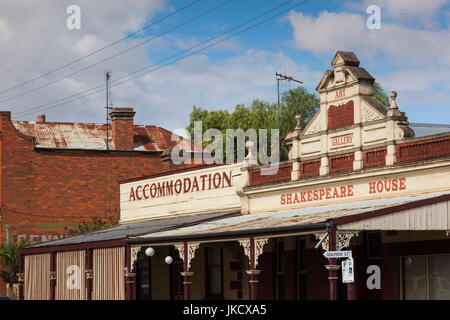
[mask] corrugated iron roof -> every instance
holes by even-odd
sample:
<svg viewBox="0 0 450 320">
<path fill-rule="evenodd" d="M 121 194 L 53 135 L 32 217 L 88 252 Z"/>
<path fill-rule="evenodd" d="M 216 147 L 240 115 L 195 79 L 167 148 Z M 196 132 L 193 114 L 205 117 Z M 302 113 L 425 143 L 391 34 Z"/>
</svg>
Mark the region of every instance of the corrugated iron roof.
<svg viewBox="0 0 450 320">
<path fill-rule="evenodd" d="M 47 122 L 42 123 L 23 121 L 12 121 L 16 129 L 25 135 L 35 137 L 36 141 L 36 147 L 41 148 L 70 149 L 102 150 L 106 150 L 106 141 L 107 133 L 105 124 L 85 123 Z M 185 150 L 190 151 L 194 149 L 194 144 L 184 139 L 176 134 L 172 142 L 172 132 L 158 126 L 144 126 L 134 125 L 134 151 L 162 151 L 171 149 L 180 142 Z M 114 150 L 114 144 L 111 137 L 111 129 L 109 129 L 109 149 Z"/>
<path fill-rule="evenodd" d="M 259 231 L 297 227 L 320 224 L 332 219 L 336 219 L 345 216 L 356 215 L 410 202 L 437 197 L 448 193 L 440 193 L 393 198 L 379 199 L 334 205 L 313 207 L 284 211 L 265 213 L 248 214 L 201 223 L 194 226 L 186 227 L 168 231 L 156 232 L 149 233 L 148 235 L 137 236 L 129 242 L 140 242 L 151 241 L 182 237 L 212 237 L 229 233 L 237 233 L 250 234 Z"/>
<path fill-rule="evenodd" d="M 415 133 L 415 137 L 421 137 L 433 135 L 443 133 L 450 132 L 450 124 L 436 124 L 422 123 L 418 123 L 410 122 L 409 126 L 413 129 Z"/>
<path fill-rule="evenodd" d="M 102 241 L 116 240 L 125 239 L 130 234 L 140 234 L 147 233 L 174 227 L 184 226 L 203 221 L 213 219 L 217 219 L 232 214 L 231 212 L 221 213 L 205 214 L 181 217 L 166 219 L 161 219 L 149 221 L 124 224 L 82 235 L 65 238 L 41 243 L 30 246 L 27 248 L 37 248 L 51 246 L 60 246 Z"/>
</svg>

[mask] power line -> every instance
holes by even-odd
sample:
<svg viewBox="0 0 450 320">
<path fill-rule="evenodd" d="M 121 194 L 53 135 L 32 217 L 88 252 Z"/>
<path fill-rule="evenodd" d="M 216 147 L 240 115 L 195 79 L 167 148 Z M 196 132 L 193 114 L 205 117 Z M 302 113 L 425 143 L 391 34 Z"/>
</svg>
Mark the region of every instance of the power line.
<svg viewBox="0 0 450 320">
<path fill-rule="evenodd" d="M 141 74 L 113 85 L 114 87 L 142 76 L 149 73 L 154 72 L 167 66 L 193 55 L 194 54 L 200 52 L 227 40 L 232 37 L 236 36 L 270 20 L 279 16 L 284 13 L 297 7 L 307 2 L 309 0 L 305 0 L 264 20 L 231 35 L 221 40 L 215 42 L 211 44 L 182 57 Z M 37 108 L 51 105 L 67 99 L 72 99 L 43 109 L 52 109 L 60 106 L 92 95 L 104 91 L 104 88 L 90 93 L 80 97 L 77 96 L 99 88 L 103 87 L 103 84 L 100 85 L 95 87 L 81 92 L 68 97 L 57 100 L 56 101 L 31 108 L 18 113 L 18 115 L 26 115 L 42 110 Z M 182 51 L 168 58 L 162 60 L 158 62 L 159 63 L 172 58 L 201 45 L 211 41 L 229 32 L 278 9 L 294 1 L 295 0 L 290 0 L 282 4 L 269 10 L 262 14 L 249 20 L 218 35 Z M 113 81 L 113 83 L 156 65 L 155 63 L 124 76 L 121 77 Z"/>
<path fill-rule="evenodd" d="M 203 0 L 196 0 L 173 12 L 150 24 L 146 25 L 138 30 L 135 31 L 107 45 L 92 52 L 73 61 L 62 66 L 45 73 L 29 80 L 4 90 L 0 92 L 2 94 L 18 88 L 35 81 L 45 77 L 56 72 L 64 69 L 93 55 L 108 48 L 113 46 L 118 43 L 131 37 L 132 36 L 137 34 L 177 14 L 199 2 Z"/>
<path fill-rule="evenodd" d="M 143 41 L 137 44 L 115 54 L 109 57 L 96 62 L 81 69 L 45 84 L 41 85 L 23 93 L 16 95 L 0 101 L 0 103 L 4 103 L 32 93 L 49 86 L 62 80 L 80 73 L 107 61 L 111 60 L 116 57 L 130 51 L 147 43 L 171 32 L 196 20 L 212 12 L 229 3 L 234 0 L 228 0 L 216 6 L 211 9 L 209 9 L 194 17 L 176 26 L 157 35 Z"/>
<path fill-rule="evenodd" d="M 305 0 L 288 8 L 253 25 L 232 34 L 224 38 L 186 55 L 138 75 L 120 82 L 118 82 L 120 80 L 150 68 L 150 67 L 155 66 L 160 62 L 169 60 L 174 57 L 191 50 L 226 34 L 233 30 L 237 29 L 250 22 L 260 18 L 294 1 L 295 0 L 290 0 L 261 14 L 245 22 L 222 33 L 200 43 L 178 53 L 168 58 L 162 60 L 157 63 L 148 66 L 121 77 L 111 82 L 117 82 L 117 83 L 111 86 L 115 87 L 149 73 L 154 72 L 167 66 L 175 63 L 181 60 L 219 44 L 229 39 L 258 26 L 281 15 L 282 14 L 291 10 L 307 2 L 309 0 Z M 55 108 L 74 101 L 85 98 L 94 94 L 105 91 L 102 89 L 92 92 L 80 97 L 77 96 L 97 89 L 103 87 L 103 84 L 65 98 L 60 99 L 50 103 L 48 103 L 18 112 L 16 115 L 25 115 L 40 111 L 43 106 L 45 110 Z M 50 106 L 50 105 L 57 103 L 56 105 Z M 63 101 L 70 98 L 71 100 Z M 64 101 L 61 103 L 57 102 Z"/>
</svg>

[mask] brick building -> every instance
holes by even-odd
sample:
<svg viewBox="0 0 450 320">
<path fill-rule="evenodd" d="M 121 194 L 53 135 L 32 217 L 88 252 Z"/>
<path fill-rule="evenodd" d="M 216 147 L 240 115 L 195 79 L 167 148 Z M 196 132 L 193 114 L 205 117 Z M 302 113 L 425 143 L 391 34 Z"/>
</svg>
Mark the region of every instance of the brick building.
<svg viewBox="0 0 450 320">
<path fill-rule="evenodd" d="M 390 108 L 383 107 L 373 96 L 374 78 L 360 64 L 354 53 L 338 51 L 332 61 L 332 69 L 325 72 L 316 89 L 320 94 L 320 109 L 304 128 L 299 123 L 285 140 L 289 148 L 289 160 L 280 164 L 277 171 L 257 164 L 256 151 L 251 150 L 243 163 L 203 168 L 195 168 L 165 175 L 155 175 L 122 181 L 120 185 L 120 226 L 88 234 L 34 245 L 21 250 L 20 283 L 20 297 L 26 299 L 227 299 L 350 299 L 450 299 L 450 125 L 411 124 L 397 105 L 395 92 L 391 93 Z M 352 263 L 352 281 L 345 283 L 341 271 L 342 262 Z M 327 255 L 323 251 L 346 251 L 352 258 L 343 260 Z M 67 287 L 67 279 L 78 279 L 76 288 Z M 70 272 L 75 265 L 77 276 Z"/>
<path fill-rule="evenodd" d="M 171 141 L 172 132 L 157 126 L 143 126 L 134 124 L 134 112 L 132 108 L 114 108 L 110 114 L 112 121 L 108 134 L 106 124 L 47 122 L 44 115 L 39 115 L 36 122 L 18 121 L 11 120 L 11 114 L 8 110 L 0 113 L 0 243 L 28 239 L 33 243 L 57 239 L 82 222 L 91 222 L 93 217 L 109 220 L 117 221 L 119 213 L 119 180 L 167 171 L 180 168 L 169 161 L 164 161 L 162 156 L 165 150 L 173 148 L 182 138 L 177 136 L 176 141 Z M 190 151 L 191 144 L 185 143 L 185 150 Z"/>
</svg>

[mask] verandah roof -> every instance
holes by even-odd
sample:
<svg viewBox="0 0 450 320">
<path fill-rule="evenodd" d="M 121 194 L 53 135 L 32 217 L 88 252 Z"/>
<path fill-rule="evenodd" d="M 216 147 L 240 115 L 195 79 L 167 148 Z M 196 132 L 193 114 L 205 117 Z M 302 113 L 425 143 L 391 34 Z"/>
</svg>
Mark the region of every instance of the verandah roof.
<svg viewBox="0 0 450 320">
<path fill-rule="evenodd" d="M 278 231 L 323 230 L 331 220 L 340 229 L 345 229 L 344 224 L 348 224 L 352 221 L 361 221 L 369 214 L 368 218 L 396 213 L 402 214 L 409 208 L 428 206 L 426 205 L 450 200 L 450 192 L 438 193 L 400 197 L 388 198 L 326 206 L 321 206 L 284 211 L 241 215 L 200 223 L 193 226 L 177 228 L 172 230 L 151 233 L 130 238 L 125 242 L 134 243 L 151 243 L 208 238 L 216 238 L 232 236 L 245 236 Z M 450 225 L 442 225 L 439 229 L 435 228 L 433 230 L 446 230 Z M 448 209 L 444 212 L 436 212 L 434 214 L 449 215 Z M 450 217 L 446 221 L 450 224 Z M 424 228 L 425 231 L 431 228 Z"/>
<path fill-rule="evenodd" d="M 26 248 L 42 248 L 52 246 L 63 246 L 80 244 L 103 241 L 119 240 L 124 239 L 131 234 L 140 234 L 169 229 L 177 227 L 195 224 L 206 220 L 217 219 L 234 214 L 229 212 L 220 213 L 193 215 L 181 217 L 138 222 L 123 224 L 86 234 L 35 244 Z"/>
</svg>

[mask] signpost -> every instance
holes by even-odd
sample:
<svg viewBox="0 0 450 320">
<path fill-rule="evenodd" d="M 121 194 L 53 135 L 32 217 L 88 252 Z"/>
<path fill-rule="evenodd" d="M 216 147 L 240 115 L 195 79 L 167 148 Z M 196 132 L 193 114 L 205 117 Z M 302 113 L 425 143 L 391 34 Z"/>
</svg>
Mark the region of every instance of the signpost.
<svg viewBox="0 0 450 320">
<path fill-rule="evenodd" d="M 351 258 L 352 256 L 352 251 L 328 251 L 324 252 L 323 256 L 328 259 L 333 258 Z"/>
<path fill-rule="evenodd" d="M 353 260 L 354 259 L 350 258 L 349 259 L 342 261 L 342 279 L 343 283 L 353 283 L 354 281 L 354 265 Z"/>
</svg>

